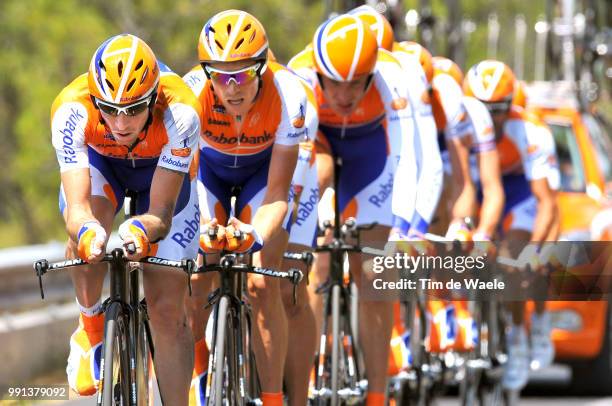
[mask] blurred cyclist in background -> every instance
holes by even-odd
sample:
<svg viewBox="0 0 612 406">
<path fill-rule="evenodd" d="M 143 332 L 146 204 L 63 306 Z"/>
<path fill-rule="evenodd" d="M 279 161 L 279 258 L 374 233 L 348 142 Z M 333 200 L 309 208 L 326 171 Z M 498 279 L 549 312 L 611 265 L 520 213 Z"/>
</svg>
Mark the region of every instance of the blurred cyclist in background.
<svg viewBox="0 0 612 406">
<path fill-rule="evenodd" d="M 253 253 L 253 265 L 278 269 L 287 245 L 291 211 L 288 207 L 288 194 L 298 155 L 298 144 L 307 135 L 306 116 L 308 107 L 306 93 L 298 78 L 280 64 L 268 60 L 268 40 L 263 25 L 253 16 L 241 10 L 227 10 L 212 17 L 203 27 L 198 42 L 199 65 L 184 77 L 196 95 L 203 109 L 200 149 L 201 157 L 198 178 L 200 204 L 202 212 L 201 250 L 210 256 L 207 261 L 214 262 L 214 255 L 223 249 L 243 253 Z M 248 275 L 249 302 L 252 307 L 254 324 L 253 337 L 264 406 L 283 405 L 282 387 L 283 367 L 288 347 L 287 319 L 283 307 L 279 280 L 258 275 Z M 196 341 L 195 367 L 190 400 L 193 404 L 204 404 L 208 352 L 204 340 L 204 329 L 210 311 L 203 309 L 213 281 L 211 275 L 203 275 L 194 281 L 194 294 L 190 301 L 192 325 Z M 246 237 L 238 241 L 233 236 L 234 230 L 241 230 Z M 234 208 L 231 212 L 231 193 L 238 189 Z M 216 230 L 217 239 L 208 238 L 208 229 Z"/>
<path fill-rule="evenodd" d="M 534 116 L 527 113 L 520 107 L 512 104 L 516 80 L 511 69 L 500 61 L 486 60 L 471 67 L 464 81 L 465 94 L 481 100 L 490 112 L 494 123 L 495 139 L 500 156 L 503 186 L 506 198 L 503 210 L 501 255 L 510 256 L 530 265 L 532 270 L 542 273 L 545 268 L 540 253 L 544 241 L 555 241 L 558 236 L 558 212 L 555 191 L 559 186 L 559 175 L 553 137 L 548 127 Z M 507 389 L 520 390 L 527 382 L 530 364 L 540 367 L 550 364 L 554 357 L 554 348 L 550 339 L 551 327 L 550 315 L 544 311 L 543 303 L 538 304 L 532 317 L 529 344 L 524 324 L 524 302 L 511 302 L 512 320 L 507 338 L 508 348 L 508 358 L 502 382 Z M 514 270 L 515 287 L 522 286 L 527 276 Z"/>
<path fill-rule="evenodd" d="M 61 169 L 60 209 L 64 216 L 69 237 L 66 252 L 67 258 L 80 258 L 92 264 L 99 262 L 106 252 L 106 245 L 115 215 L 122 206 L 126 189 L 137 193 L 137 216 L 123 222 L 119 228 L 119 234 L 125 244 L 133 242 L 137 248 L 134 254 L 127 253 L 128 258 L 134 260 L 153 255 L 172 260 L 196 257 L 198 244 L 199 212 L 193 159 L 200 130 L 200 108 L 191 91 L 179 77 L 158 61 L 147 44 L 133 35 L 123 34 L 109 38 L 94 52 L 88 73 L 79 76 L 58 95 L 53 104 L 51 113 L 52 139 Z M 184 275 L 146 264 L 143 278 L 155 349 L 155 364 L 161 395 L 167 404 L 186 405 L 193 359 L 193 337 L 187 324 L 184 304 L 187 288 Z M 81 314 L 78 327 L 71 338 L 67 370 L 69 386 L 80 395 L 92 395 L 98 389 L 104 320 L 100 298 L 107 265 L 73 269 L 72 277 Z"/>
</svg>

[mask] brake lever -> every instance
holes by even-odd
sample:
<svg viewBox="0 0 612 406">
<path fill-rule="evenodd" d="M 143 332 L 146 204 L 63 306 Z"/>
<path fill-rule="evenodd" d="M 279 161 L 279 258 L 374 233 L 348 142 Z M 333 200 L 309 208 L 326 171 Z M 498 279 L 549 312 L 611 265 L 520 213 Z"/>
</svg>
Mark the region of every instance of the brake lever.
<svg viewBox="0 0 612 406">
<path fill-rule="evenodd" d="M 38 279 L 39 283 L 39 287 L 41 295 L 41 299 L 44 300 L 44 292 L 42 280 L 42 275 L 46 274 L 45 273 L 48 268 L 48 262 L 45 258 L 45 260 L 41 260 L 36 262 L 34 266 Z"/>
</svg>

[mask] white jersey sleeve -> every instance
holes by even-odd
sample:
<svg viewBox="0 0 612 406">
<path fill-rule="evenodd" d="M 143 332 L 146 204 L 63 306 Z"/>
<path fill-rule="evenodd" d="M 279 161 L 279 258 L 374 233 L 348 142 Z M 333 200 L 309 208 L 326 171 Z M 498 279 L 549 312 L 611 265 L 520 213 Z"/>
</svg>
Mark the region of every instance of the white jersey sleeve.
<svg viewBox="0 0 612 406">
<path fill-rule="evenodd" d="M 407 74 L 398 63 L 378 63 L 374 80 L 386 109 L 387 129 L 391 145 L 391 151 L 397 161 L 392 200 L 392 213 L 410 222 L 416 213 L 427 222 L 431 221 L 441 191 L 442 181 L 442 164 L 435 134 L 435 124 L 431 115 L 427 115 L 427 109 L 415 102 L 415 93 L 411 93 L 408 82 L 400 79 Z M 416 82 L 422 91 L 424 82 Z M 424 78 L 417 76 L 419 81 Z"/>
<path fill-rule="evenodd" d="M 307 99 L 305 90 L 297 77 L 290 70 L 281 70 L 274 73 L 274 83 L 281 99 L 281 115 L 279 124 L 276 133 L 275 143 L 278 144 L 290 146 L 299 144 L 308 133 L 308 126 L 306 125 L 307 113 Z"/>
<path fill-rule="evenodd" d="M 161 151 L 158 162 L 158 166 L 185 173 L 189 171 L 189 167 L 194 154 L 198 146 L 198 142 L 200 135 L 200 119 L 195 109 L 191 106 L 181 103 L 174 103 L 169 105 L 164 114 L 164 123 L 168 137 L 168 141 Z"/>
<path fill-rule="evenodd" d="M 473 149 L 476 153 L 490 151 L 496 148 L 494 127 L 492 119 L 485 105 L 480 101 L 472 97 L 465 96 L 462 98 L 466 113 L 466 121 L 468 125 L 464 133 L 470 135 L 473 141 Z"/>
<path fill-rule="evenodd" d="M 183 76 L 183 80 L 192 90 L 196 97 L 199 97 L 202 91 L 207 80 L 206 76 L 203 70 L 200 66 L 195 66 L 193 69 Z"/>
<path fill-rule="evenodd" d="M 88 168 L 89 164 L 87 146 L 85 142 L 85 132 L 88 120 L 88 113 L 86 108 L 82 103 L 76 102 L 68 102 L 61 105 L 55 112 L 51 121 L 52 141 L 60 167 L 60 171 L 63 172 L 73 169 Z"/>
<path fill-rule="evenodd" d="M 465 136 L 468 131 L 467 124 L 465 118 L 465 110 L 462 99 L 463 97 L 463 92 L 461 88 L 453 78 L 447 74 L 442 73 L 434 76 L 432 85 L 435 90 L 440 94 L 439 98 L 446 122 L 446 128 L 439 130 L 444 132 L 446 137 L 452 138 Z"/>
<path fill-rule="evenodd" d="M 512 119 L 507 121 L 504 129 L 506 133 L 514 142 L 518 148 L 521 155 L 525 176 L 529 181 L 538 179 L 547 178 L 553 189 L 558 189 L 560 178 L 557 163 L 554 141 L 552 135 L 547 127 L 522 119 Z"/>
</svg>

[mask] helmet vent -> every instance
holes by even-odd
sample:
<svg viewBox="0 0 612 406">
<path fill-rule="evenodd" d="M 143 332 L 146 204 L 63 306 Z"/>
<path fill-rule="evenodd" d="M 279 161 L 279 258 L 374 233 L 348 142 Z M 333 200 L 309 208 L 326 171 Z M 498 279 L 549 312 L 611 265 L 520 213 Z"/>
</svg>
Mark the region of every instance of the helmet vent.
<svg viewBox="0 0 612 406">
<path fill-rule="evenodd" d="M 107 79 L 105 79 L 105 81 L 109 88 L 113 91 L 115 90 L 115 89 L 111 82 Z"/>
<path fill-rule="evenodd" d="M 217 46 L 218 47 L 222 50 L 224 49 L 220 42 L 217 40 L 215 40 L 215 42 Z"/>
<path fill-rule="evenodd" d="M 143 83 L 148 74 L 148 67 L 146 67 L 142 76 L 140 83 L 141 84 Z"/>
<path fill-rule="evenodd" d="M 227 34 L 230 35 L 232 28 L 231 24 L 227 24 L 226 30 L 227 28 Z"/>
<path fill-rule="evenodd" d="M 254 38 L 255 39 L 257 31 L 255 30 L 253 30 L 251 37 L 249 39 L 249 43 L 253 42 Z"/>
<path fill-rule="evenodd" d="M 119 61 L 118 66 L 118 76 L 121 77 L 123 70 L 123 62 L 121 61 Z"/>
<path fill-rule="evenodd" d="M 139 70 L 142 66 L 143 65 L 143 61 L 142 59 L 140 60 L 139 61 L 134 69 L 135 71 Z"/>
<path fill-rule="evenodd" d="M 103 60 L 99 60 L 98 64 L 100 69 L 102 69 L 106 71 L 106 68 L 102 61 Z"/>
<path fill-rule="evenodd" d="M 129 83 L 126 89 L 126 91 L 128 91 L 129 92 L 133 86 L 136 81 L 136 80 L 134 77 Z"/>
<path fill-rule="evenodd" d="M 236 43 L 235 48 L 236 49 L 238 49 L 244 41 L 244 38 L 242 38 Z"/>
<path fill-rule="evenodd" d="M 245 30 L 245 32 L 251 28 L 251 24 L 249 23 L 243 30 L 244 32 Z"/>
<path fill-rule="evenodd" d="M 209 26 L 209 31 L 213 33 L 216 33 L 215 29 L 213 28 L 215 27 Z"/>
</svg>

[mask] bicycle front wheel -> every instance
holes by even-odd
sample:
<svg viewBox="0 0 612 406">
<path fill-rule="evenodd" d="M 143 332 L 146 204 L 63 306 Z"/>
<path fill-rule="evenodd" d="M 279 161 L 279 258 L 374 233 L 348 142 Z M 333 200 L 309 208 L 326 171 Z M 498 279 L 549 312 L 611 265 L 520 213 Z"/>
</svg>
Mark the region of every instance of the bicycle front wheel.
<svg viewBox="0 0 612 406">
<path fill-rule="evenodd" d="M 332 288 L 332 293 L 331 297 L 332 303 L 332 338 L 331 361 L 331 406 L 337 406 L 339 403 L 338 388 L 339 390 L 340 362 L 340 302 L 341 286 L 336 284 Z"/>
<path fill-rule="evenodd" d="M 152 373 L 153 369 L 152 346 L 150 328 L 146 311 L 143 303 L 138 312 L 138 317 L 136 351 L 136 382 L 137 402 L 138 406 L 152 406 L 154 401 L 153 396 L 153 380 Z"/>
<path fill-rule="evenodd" d="M 119 303 L 115 302 L 110 304 L 105 314 L 105 328 L 103 350 L 101 360 L 101 374 L 102 380 L 100 384 L 98 400 L 98 405 L 107 406 L 121 406 L 135 403 L 130 398 L 129 352 L 128 347 L 128 336 L 127 321 Z"/>
<path fill-rule="evenodd" d="M 211 348 L 211 354 L 212 358 L 209 370 L 209 384 L 207 389 L 208 405 L 223 405 L 223 394 L 225 366 L 225 347 L 227 331 L 227 323 L 229 307 L 229 298 L 223 295 L 219 300 L 216 306 L 215 315 L 215 323 L 213 341 L 213 348 Z"/>
</svg>

